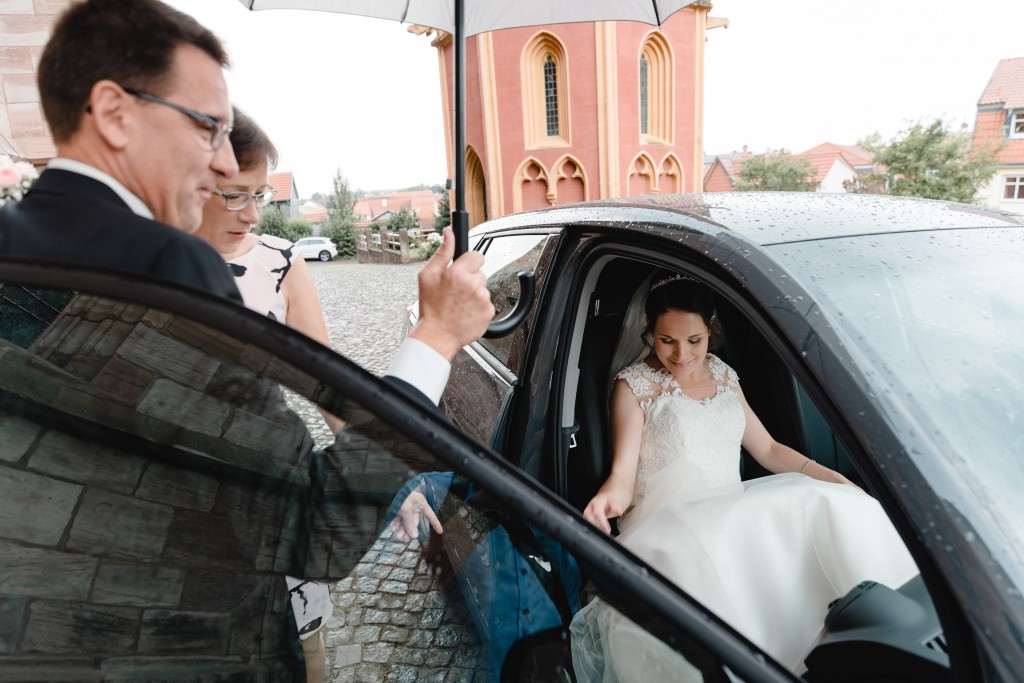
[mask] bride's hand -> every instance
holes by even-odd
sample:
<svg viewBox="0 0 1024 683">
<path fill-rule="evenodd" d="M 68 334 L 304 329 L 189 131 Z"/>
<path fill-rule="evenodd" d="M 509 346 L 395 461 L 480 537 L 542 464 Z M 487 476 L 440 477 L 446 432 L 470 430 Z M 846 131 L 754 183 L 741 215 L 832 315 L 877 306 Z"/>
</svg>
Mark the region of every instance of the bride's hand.
<svg viewBox="0 0 1024 683">
<path fill-rule="evenodd" d="M 622 516 L 626 506 L 613 495 L 605 492 L 599 492 L 589 503 L 583 512 L 585 519 L 607 533 L 611 534 L 611 527 L 607 519 Z"/>
</svg>

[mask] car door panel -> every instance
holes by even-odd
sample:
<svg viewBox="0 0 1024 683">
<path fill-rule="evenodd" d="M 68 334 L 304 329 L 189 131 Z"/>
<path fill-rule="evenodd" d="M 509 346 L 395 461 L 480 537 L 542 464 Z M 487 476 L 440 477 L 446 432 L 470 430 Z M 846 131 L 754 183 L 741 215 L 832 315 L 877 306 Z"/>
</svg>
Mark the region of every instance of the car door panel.
<svg viewBox="0 0 1024 683">
<path fill-rule="evenodd" d="M 495 447 L 495 441 L 505 406 L 512 395 L 515 377 L 485 350 L 474 344 L 460 350 L 453 360 L 449 384 L 441 398 L 441 407 L 459 428 L 478 441 Z"/>
<path fill-rule="evenodd" d="M 441 401 L 442 409 L 474 438 L 490 445 L 500 452 L 503 448 L 500 436 L 507 421 L 506 407 L 512 403 L 518 373 L 522 371 L 523 357 L 534 319 L 532 312 L 521 327 L 508 336 L 497 339 L 482 339 L 461 349 L 452 361 L 452 375 Z M 485 238 L 476 245 L 485 253 L 485 271 L 498 319 L 514 308 L 519 296 L 516 273 L 523 268 L 534 270 L 537 292 L 539 296 L 558 241 L 545 233 L 534 232 Z"/>
</svg>

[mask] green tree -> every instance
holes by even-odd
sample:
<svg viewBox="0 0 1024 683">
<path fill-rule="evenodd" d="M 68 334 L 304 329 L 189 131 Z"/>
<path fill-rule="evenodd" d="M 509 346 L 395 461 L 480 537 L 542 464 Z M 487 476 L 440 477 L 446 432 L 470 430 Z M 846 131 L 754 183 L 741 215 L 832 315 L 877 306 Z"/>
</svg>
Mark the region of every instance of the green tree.
<svg viewBox="0 0 1024 683">
<path fill-rule="evenodd" d="M 262 211 L 259 222 L 253 231 L 261 235 L 267 234 L 277 236 L 284 238 L 285 234 L 286 220 L 280 207 L 276 206 L 271 206 Z"/>
<path fill-rule="evenodd" d="M 749 157 L 742 159 L 735 188 L 741 191 L 814 191 L 817 187 L 813 166 L 808 159 L 795 157 L 783 149 Z"/>
<path fill-rule="evenodd" d="M 389 231 L 397 231 L 401 229 L 411 230 L 420 228 L 420 222 L 417 216 L 408 209 L 403 208 L 396 213 L 393 213 L 385 223 Z"/>
<path fill-rule="evenodd" d="M 979 188 L 991 178 L 995 171 L 997 147 L 972 147 L 970 133 L 952 131 L 943 120 L 937 119 L 927 125 L 920 122 L 900 132 L 888 143 L 881 144 L 877 135 L 858 143 L 874 155 L 874 162 L 880 166 L 878 170 L 843 184 L 850 192 L 879 193 L 927 198 L 969 203 L 975 201 Z"/>
<path fill-rule="evenodd" d="M 291 219 L 285 217 L 280 207 L 275 206 L 266 209 L 261 213 L 260 221 L 254 229 L 257 234 L 278 236 L 289 241 L 294 242 L 312 234 L 311 226 L 306 222 L 300 219 Z"/>
<path fill-rule="evenodd" d="M 295 242 L 301 239 L 312 235 L 312 227 L 307 221 L 297 219 L 287 219 L 284 226 L 285 233 L 284 237 L 290 241 Z"/>
<path fill-rule="evenodd" d="M 451 222 L 451 217 L 450 200 L 448 190 L 441 191 L 441 199 L 439 202 L 433 225 L 435 231 L 442 232 L 444 228 L 450 226 Z"/>
<path fill-rule="evenodd" d="M 356 199 L 346 179 L 338 167 L 332 180 L 332 192 L 324 198 L 325 204 L 328 213 L 328 217 L 322 233 L 336 244 L 339 257 L 350 258 L 356 256 L 356 250 L 354 234 L 354 207 Z"/>
</svg>

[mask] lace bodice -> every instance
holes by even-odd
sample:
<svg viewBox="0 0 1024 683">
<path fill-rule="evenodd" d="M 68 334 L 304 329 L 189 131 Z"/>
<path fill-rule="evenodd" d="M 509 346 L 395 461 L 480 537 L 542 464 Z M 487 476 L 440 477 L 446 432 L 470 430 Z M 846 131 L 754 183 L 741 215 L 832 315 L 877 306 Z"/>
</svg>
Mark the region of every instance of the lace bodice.
<svg viewBox="0 0 1024 683">
<path fill-rule="evenodd" d="M 645 416 L 633 504 L 639 505 L 655 476 L 667 466 L 679 462 L 671 474 L 680 487 L 680 493 L 688 493 L 739 482 L 740 447 L 745 424 L 745 417 L 737 392 L 738 378 L 733 370 L 716 356 L 708 353 L 707 362 L 717 385 L 716 394 L 700 401 L 686 395 L 666 369 L 654 370 L 642 361 L 629 366 L 616 376 L 626 381 L 639 402 Z"/>
</svg>

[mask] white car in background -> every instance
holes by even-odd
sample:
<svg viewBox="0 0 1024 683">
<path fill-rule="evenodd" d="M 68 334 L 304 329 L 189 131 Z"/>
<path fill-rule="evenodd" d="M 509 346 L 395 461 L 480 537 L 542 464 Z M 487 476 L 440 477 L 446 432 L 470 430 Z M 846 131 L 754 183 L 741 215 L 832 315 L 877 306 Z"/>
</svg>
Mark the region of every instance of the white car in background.
<svg viewBox="0 0 1024 683">
<path fill-rule="evenodd" d="M 294 251 L 303 256 L 305 260 L 313 259 L 317 259 L 324 262 L 329 261 L 337 257 L 338 253 L 336 245 L 329 239 L 324 237 L 307 237 L 296 242 L 294 246 Z"/>
</svg>

